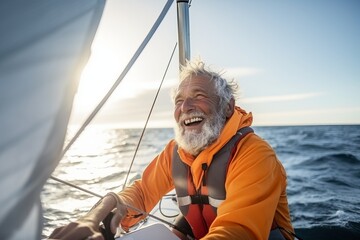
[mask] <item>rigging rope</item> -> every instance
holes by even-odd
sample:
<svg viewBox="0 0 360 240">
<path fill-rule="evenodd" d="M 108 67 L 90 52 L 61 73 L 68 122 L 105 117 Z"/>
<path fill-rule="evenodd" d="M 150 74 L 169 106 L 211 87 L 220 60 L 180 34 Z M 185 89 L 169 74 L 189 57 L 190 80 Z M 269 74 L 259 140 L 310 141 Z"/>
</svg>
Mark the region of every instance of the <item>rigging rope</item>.
<svg viewBox="0 0 360 240">
<path fill-rule="evenodd" d="M 134 54 L 116 81 L 108 92 L 99 103 L 95 108 L 76 133 L 63 150 L 61 154 L 60 159 L 62 159 L 65 154 L 87 126 L 92 120 L 103 106 L 112 94 L 123 79 L 131 68 L 145 47 L 152 37 L 168 11 L 173 1 L 174 0 L 168 0 L 164 7 L 159 16 L 150 30 L 147 35 Z M 60 179 L 50 176 L 50 178 L 56 181 Z"/>
<path fill-rule="evenodd" d="M 144 127 L 141 135 L 136 149 L 131 163 L 124 183 L 123 188 L 124 189 L 133 164 L 139 147 L 145 131 L 152 112 L 160 91 L 166 75 L 168 71 L 169 67 L 174 55 L 177 46 L 176 42 L 172 51 L 171 55 L 164 73 L 158 89 L 154 99 L 150 110 Z M 94 192 L 78 186 L 53 176 L 51 176 L 51 179 L 69 186 L 71 187 L 87 193 L 94 196 L 101 198 L 105 197 L 101 195 Z M 176 228 L 173 224 L 162 219 L 149 213 L 145 212 L 140 209 L 137 208 L 130 205 L 125 205 L 125 206 L 135 211 L 136 211 L 145 216 L 153 218 L 161 222 L 166 224 L 171 227 Z M 160 212 L 165 216 L 164 212 L 163 214 L 160 208 Z M 174 197 L 172 196 L 174 195 L 169 195 L 170 196 Z M 182 229 L 178 229 L 179 231 Z M 160 203 L 161 205 L 161 200 Z"/>
<path fill-rule="evenodd" d="M 150 217 L 168 225 L 169 226 L 175 228 L 179 230 L 175 225 L 154 215 L 146 212 L 142 210 L 131 205 L 125 204 L 124 205 L 124 206 L 137 212 L 147 217 Z M 106 197 L 91 191 L 67 182 L 55 177 L 52 177 L 53 180 L 60 182 L 64 184 L 72 187 L 90 194 L 100 198 Z"/>
<path fill-rule="evenodd" d="M 173 1 L 174 0 L 168 0 L 159 16 L 143 41 L 140 45 L 135 53 L 126 66 L 123 71 L 108 92 L 94 109 L 86 120 L 73 137 L 68 143 L 63 150 L 60 157 L 62 159 L 67 151 L 69 150 L 72 145 L 78 138 L 83 131 L 93 119 L 109 98 L 115 90 L 131 68 L 145 47 L 152 37 L 168 11 Z M 144 132 L 160 90 L 165 77 L 177 46 L 176 42 L 162 80 L 158 90 L 152 106 L 143 131 L 141 138 L 139 142 L 136 150 L 137 151 Z M 87 193 L 100 198 L 104 197 L 101 195 L 68 182 L 54 176 L 50 176 L 50 179 L 64 184 Z M 151 217 L 172 227 L 176 227 L 171 223 L 149 213 L 143 211 L 130 205 L 125 206 L 129 208 L 140 213 L 145 216 Z M 131 167 L 130 165 L 128 176 L 129 175 Z M 135 151 L 134 157 L 135 159 L 136 153 Z M 133 159 L 131 166 L 134 161 Z M 124 185 L 125 186 L 127 179 Z"/>
<path fill-rule="evenodd" d="M 136 155 L 145 132 L 149 120 L 160 91 L 166 75 L 168 71 L 170 64 L 173 58 L 173 56 L 177 46 L 177 44 L 176 42 L 169 60 L 165 71 L 159 86 L 157 92 L 155 96 L 151 107 L 144 126 L 142 130 L 142 132 L 137 145 L 131 162 L 129 168 L 123 185 L 123 189 L 125 188 L 134 162 L 135 160 Z"/>
<path fill-rule="evenodd" d="M 174 0 L 168 0 L 162 11 L 152 27 L 147 35 L 143 41 L 140 45 L 135 53 L 132 57 L 129 62 L 126 66 L 123 71 L 113 85 L 106 95 L 103 98 L 90 115 L 85 121 L 74 136 L 66 146 L 63 151 L 61 157 L 62 158 L 67 151 L 76 140 L 86 127 L 92 120 L 103 106 L 129 71 L 146 46 L 152 37 L 167 13 L 173 1 Z"/>
</svg>

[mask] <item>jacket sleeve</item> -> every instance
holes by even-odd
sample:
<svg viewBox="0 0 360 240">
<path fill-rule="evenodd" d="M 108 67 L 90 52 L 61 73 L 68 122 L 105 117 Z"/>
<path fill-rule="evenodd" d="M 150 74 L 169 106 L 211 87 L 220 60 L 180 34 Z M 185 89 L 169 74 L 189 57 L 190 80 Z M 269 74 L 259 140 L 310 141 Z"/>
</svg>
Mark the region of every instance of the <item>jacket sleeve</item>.
<svg viewBox="0 0 360 240">
<path fill-rule="evenodd" d="M 119 194 L 123 201 L 127 204 L 134 207 L 146 212 L 149 213 L 158 202 L 161 198 L 164 195 L 174 188 L 173 183 L 171 177 L 171 161 L 173 145 L 174 145 L 172 140 L 159 155 L 154 158 L 146 168 L 143 173 L 141 179 L 137 180 L 131 185 L 125 189 Z M 139 213 L 128 208 L 128 215 L 122 220 L 121 224 L 124 228 L 128 228 L 135 224 L 145 216 L 135 218 Z"/>
<path fill-rule="evenodd" d="M 286 177 L 282 167 L 276 157 L 275 153 L 267 143 L 254 134 L 250 134 L 238 144 L 236 152 L 229 166 L 225 185 L 227 196 L 225 201 L 219 206 L 217 216 L 210 228 L 208 233 L 203 239 L 209 240 L 214 239 L 268 239 L 272 223 L 281 193 L 286 185 Z"/>
</svg>

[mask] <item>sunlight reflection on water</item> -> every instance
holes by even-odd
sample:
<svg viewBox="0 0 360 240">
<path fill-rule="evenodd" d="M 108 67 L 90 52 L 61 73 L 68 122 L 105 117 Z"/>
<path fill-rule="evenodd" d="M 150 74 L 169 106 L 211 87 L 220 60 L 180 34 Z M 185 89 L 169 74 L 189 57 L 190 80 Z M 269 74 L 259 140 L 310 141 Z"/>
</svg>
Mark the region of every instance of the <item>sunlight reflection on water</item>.
<svg viewBox="0 0 360 240">
<path fill-rule="evenodd" d="M 82 134 L 68 151 L 54 172 L 53 176 L 98 194 L 103 195 L 110 191 L 120 191 L 122 187 L 140 137 L 141 129 L 106 129 L 99 127 L 91 127 L 82 133 Z M 92 196 L 79 190 L 50 179 L 44 187 L 42 194 L 42 200 L 44 208 L 45 222 L 43 233 L 44 238 L 50 234 L 54 228 L 66 224 L 70 221 L 74 220 L 85 213 L 98 201 L 98 197 Z M 155 136 L 157 130 L 153 129 L 148 129 L 145 134 L 140 146 L 131 172 L 129 176 L 130 181 L 139 178 L 142 171 L 146 166 L 162 149 L 173 134 L 172 129 L 167 129 L 163 130 L 160 136 Z M 72 136 L 72 131 L 68 136 Z"/>
</svg>

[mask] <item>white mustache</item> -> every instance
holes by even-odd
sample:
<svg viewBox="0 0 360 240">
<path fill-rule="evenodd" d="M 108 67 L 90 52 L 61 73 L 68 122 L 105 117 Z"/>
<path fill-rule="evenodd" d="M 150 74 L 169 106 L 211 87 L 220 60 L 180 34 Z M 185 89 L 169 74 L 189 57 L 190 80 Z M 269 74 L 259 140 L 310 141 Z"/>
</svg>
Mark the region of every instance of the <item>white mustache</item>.
<svg viewBox="0 0 360 240">
<path fill-rule="evenodd" d="M 189 113 L 182 113 L 179 118 L 178 123 L 185 121 L 187 119 L 194 117 L 203 117 L 206 115 L 201 111 L 197 110 L 197 111 Z"/>
</svg>

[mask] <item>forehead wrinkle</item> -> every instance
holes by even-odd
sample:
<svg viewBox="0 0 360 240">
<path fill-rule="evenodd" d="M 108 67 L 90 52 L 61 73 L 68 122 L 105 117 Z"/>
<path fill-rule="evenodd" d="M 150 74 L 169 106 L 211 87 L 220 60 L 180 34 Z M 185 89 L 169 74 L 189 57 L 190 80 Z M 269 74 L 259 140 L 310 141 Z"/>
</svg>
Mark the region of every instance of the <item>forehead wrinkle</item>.
<svg viewBox="0 0 360 240">
<path fill-rule="evenodd" d="M 193 75 L 191 75 L 189 76 L 185 79 L 184 78 L 183 82 L 187 82 L 185 88 L 185 93 L 189 93 L 190 90 L 189 90 L 193 77 L 192 79 Z"/>
<path fill-rule="evenodd" d="M 192 80 L 192 75 L 190 75 L 190 76 L 182 80 L 179 85 L 176 92 L 175 98 L 178 98 L 176 97 L 181 96 L 189 92 L 190 84 Z M 182 90 L 180 95 L 180 91 L 181 89 L 185 89 L 183 91 Z"/>
<path fill-rule="evenodd" d="M 213 84 L 212 77 L 205 74 L 191 74 L 193 75 L 189 75 L 187 78 L 183 79 L 181 83 L 180 82 L 180 86 L 181 84 L 186 82 L 187 87 L 186 91 L 187 90 L 190 88 L 192 82 L 196 77 L 207 80 L 207 81 L 209 84 Z M 195 90 L 200 91 L 204 89 L 202 87 L 194 86 Z"/>
</svg>

